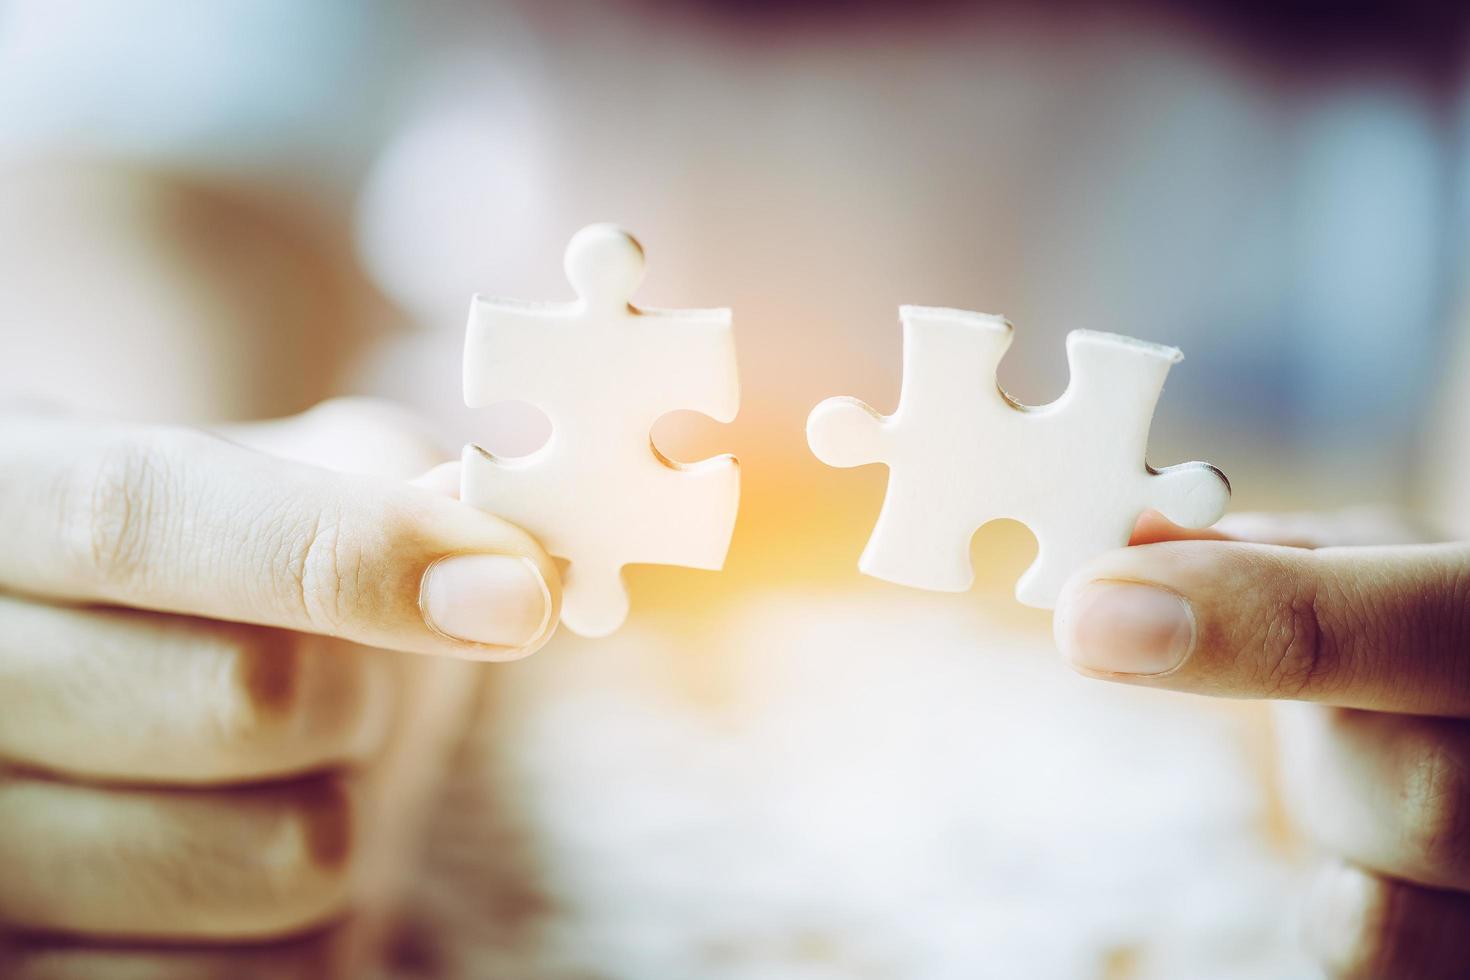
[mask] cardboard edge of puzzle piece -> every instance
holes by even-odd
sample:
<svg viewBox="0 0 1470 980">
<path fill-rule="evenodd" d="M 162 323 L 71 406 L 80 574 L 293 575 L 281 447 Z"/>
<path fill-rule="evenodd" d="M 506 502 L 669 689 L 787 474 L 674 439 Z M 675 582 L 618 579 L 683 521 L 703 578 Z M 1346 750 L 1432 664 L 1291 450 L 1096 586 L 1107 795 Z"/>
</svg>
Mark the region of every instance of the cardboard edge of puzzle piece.
<svg viewBox="0 0 1470 980">
<path fill-rule="evenodd" d="M 583 227 L 567 244 L 563 268 L 577 298 L 569 302 L 536 302 L 475 295 L 470 304 L 463 375 L 465 402 L 475 408 L 518 399 L 537 406 L 552 422 L 549 440 L 530 455 L 505 459 L 471 443 L 462 450 L 462 498 L 532 532 L 563 565 L 562 622 L 575 633 L 591 637 L 607 635 L 622 625 L 631 606 L 623 570 L 629 564 L 666 564 L 712 570 L 724 567 L 739 507 L 739 461 L 730 453 L 693 461 L 674 460 L 659 449 L 650 434 L 654 422 L 673 411 L 692 410 L 724 424 L 734 420 L 740 406 L 732 311 L 726 308 L 680 310 L 637 307 L 630 301 L 644 274 L 644 252 L 635 238 L 614 224 Z M 592 471 L 559 457 L 603 444 L 619 444 L 637 431 L 626 456 L 600 454 Z M 587 501 L 587 487 L 619 485 L 638 502 L 621 510 Z M 628 405 L 619 424 L 608 426 L 610 408 L 591 412 L 580 402 L 593 396 L 575 380 L 585 376 L 588 390 L 601 389 L 599 405 Z M 596 354 L 577 338 L 580 330 L 606 342 L 610 330 L 617 335 Z M 561 357 L 581 368 L 547 363 L 559 343 Z M 620 377 L 619 370 L 644 375 L 598 386 L 604 378 Z"/>
<path fill-rule="evenodd" d="M 1012 342 L 1014 329 L 1003 317 L 943 307 L 905 306 L 899 309 L 904 330 L 903 386 L 895 413 L 886 416 L 855 397 L 840 396 L 824 400 L 811 411 L 806 427 L 809 446 L 822 463 L 843 468 L 883 462 L 891 469 L 884 502 L 858 566 L 863 573 L 902 585 L 936 591 L 963 592 L 973 586 L 974 574 L 969 552 L 974 533 L 993 520 L 1012 519 L 1025 523 L 1039 544 L 1036 559 L 1017 581 L 1016 596 L 1024 605 L 1051 608 L 1067 575 L 1084 561 L 1108 549 L 1126 545 L 1139 515 L 1153 508 L 1181 527 L 1206 527 L 1221 518 L 1229 502 L 1231 486 L 1222 471 L 1207 462 L 1187 462 L 1157 470 L 1146 462 L 1147 432 L 1168 370 L 1184 358 L 1177 348 L 1101 331 L 1070 331 L 1065 341 L 1070 373 L 1067 389 L 1056 399 L 1039 407 L 1021 404 L 983 371 L 994 372 Z M 892 443 L 913 422 L 914 402 L 931 401 L 915 351 L 922 347 L 930 354 L 949 343 L 943 362 L 958 371 L 976 371 L 973 390 L 964 401 L 983 414 L 1002 410 L 1041 421 L 1051 415 L 1054 424 L 1091 407 L 1115 413 L 1124 432 L 1117 438 L 1127 460 L 1115 476 L 1115 504 L 1110 515 L 1082 515 L 1071 520 L 1074 540 L 1061 540 L 1035 521 L 1001 507 L 967 526 L 950 520 L 944 533 L 935 535 L 935 516 L 921 509 L 910 478 L 897 490 Z M 949 479 L 964 478 L 949 467 Z M 988 386 L 995 398 L 983 396 Z"/>
</svg>

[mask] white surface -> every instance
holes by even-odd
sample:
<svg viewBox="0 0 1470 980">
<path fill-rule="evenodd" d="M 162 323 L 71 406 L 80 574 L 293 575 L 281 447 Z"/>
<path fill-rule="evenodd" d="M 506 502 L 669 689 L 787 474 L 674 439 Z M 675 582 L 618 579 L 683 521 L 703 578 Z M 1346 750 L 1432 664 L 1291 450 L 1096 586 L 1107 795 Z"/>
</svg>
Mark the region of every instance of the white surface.
<svg viewBox="0 0 1470 980">
<path fill-rule="evenodd" d="M 456 778 L 482 787 L 444 807 L 433 837 L 439 890 L 413 907 L 437 928 L 459 930 L 448 975 L 643 980 L 1300 980 L 1318 975 L 1295 949 L 1300 870 L 1271 841 L 1262 709 L 1085 679 L 1061 664 L 1044 629 L 1005 626 L 975 603 L 854 583 L 846 594 L 793 591 L 748 595 L 686 637 L 642 616 L 611 639 L 590 644 L 562 634 L 545 653 L 492 673 L 497 692 Z M 501 910 L 529 895 L 536 913 L 519 931 Z"/>
<path fill-rule="evenodd" d="M 530 402 L 545 412 L 553 425 L 549 443 L 528 457 L 501 460 L 472 445 L 464 449 L 462 499 L 531 531 L 553 555 L 568 560 L 561 621 L 579 635 L 600 636 L 615 631 L 627 615 L 629 599 L 619 570 L 627 563 L 657 563 L 716 570 L 722 566 L 734 525 L 739 495 L 738 463 L 729 455 L 690 464 L 668 461 L 652 444 L 649 431 L 659 417 L 679 409 L 698 411 L 722 423 L 734 420 L 740 398 L 730 310 L 639 310 L 628 301 L 643 276 L 643 250 L 629 234 L 611 225 L 592 225 L 577 233 L 566 249 L 565 272 L 580 298 L 572 303 L 538 304 L 476 297 L 471 306 L 464 358 L 464 399 L 474 408 L 512 400 Z"/>
<path fill-rule="evenodd" d="M 1061 399 L 1036 409 L 1015 404 L 995 383 L 996 370 L 1012 340 L 1012 326 L 1000 317 L 957 310 L 903 306 L 905 362 L 898 411 L 886 418 L 855 398 L 830 398 L 814 408 L 807 425 L 809 445 L 822 462 L 844 468 L 883 461 L 891 472 L 881 513 L 858 567 L 867 574 L 896 583 L 940 591 L 965 591 L 973 581 L 969 544 L 976 529 L 993 519 L 1010 518 L 1028 525 L 1038 540 L 1038 556 L 1017 585 L 1016 598 L 1027 605 L 1050 609 L 1068 575 L 1088 559 L 1126 543 L 1139 516 L 1149 508 L 1186 527 L 1206 527 L 1222 515 L 1229 498 L 1229 482 L 1210 464 L 1194 462 L 1154 471 L 1144 463 L 1149 425 L 1168 370 L 1183 357 L 1176 349 L 1097 332 L 1073 331 L 1066 340 L 1071 382 Z"/>
</svg>

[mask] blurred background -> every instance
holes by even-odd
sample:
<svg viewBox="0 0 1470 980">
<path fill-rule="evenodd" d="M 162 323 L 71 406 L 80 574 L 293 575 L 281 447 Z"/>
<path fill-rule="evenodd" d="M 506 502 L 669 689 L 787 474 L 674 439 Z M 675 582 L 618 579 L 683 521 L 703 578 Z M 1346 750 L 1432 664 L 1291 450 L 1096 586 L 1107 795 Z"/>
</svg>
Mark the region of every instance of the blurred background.
<svg viewBox="0 0 1470 980">
<path fill-rule="evenodd" d="M 1292 942 L 1292 894 L 1307 853 L 1279 812 L 1266 711 L 1082 682 L 1055 661 L 1045 615 L 1016 606 L 1009 591 L 1035 550 L 1028 531 L 1002 522 L 977 534 L 975 592 L 935 597 L 861 579 L 854 565 L 883 495 L 884 470 L 829 471 L 807 453 L 802 424 L 812 404 L 835 393 L 893 408 L 901 365 L 898 304 L 946 305 L 1006 314 L 1018 331 L 1000 381 L 1022 402 L 1046 403 L 1066 387 L 1065 332 L 1098 328 L 1182 347 L 1152 433 L 1152 463 L 1208 458 L 1232 476 L 1237 510 L 1395 503 L 1453 530 L 1463 522 L 1470 363 L 1461 350 L 1470 220 L 1470 12 L 1439 2 L 751 3 L 716 0 L 449 4 L 0 1 L 0 391 L 124 417 L 204 422 L 293 412 L 335 393 L 387 396 L 432 418 L 451 453 L 464 441 L 524 453 L 545 437 L 545 420 L 526 405 L 471 412 L 459 400 L 460 344 L 471 293 L 564 299 L 561 249 L 582 224 L 616 220 L 639 235 L 649 259 L 644 304 L 734 307 L 744 402 L 733 426 L 676 413 L 654 433 L 678 459 L 734 450 L 743 460 L 744 502 L 726 573 L 633 569 L 634 620 L 610 641 L 561 637 L 536 659 L 491 670 L 482 720 L 466 739 L 394 957 L 397 975 L 636 977 L 1310 977 Z"/>
</svg>

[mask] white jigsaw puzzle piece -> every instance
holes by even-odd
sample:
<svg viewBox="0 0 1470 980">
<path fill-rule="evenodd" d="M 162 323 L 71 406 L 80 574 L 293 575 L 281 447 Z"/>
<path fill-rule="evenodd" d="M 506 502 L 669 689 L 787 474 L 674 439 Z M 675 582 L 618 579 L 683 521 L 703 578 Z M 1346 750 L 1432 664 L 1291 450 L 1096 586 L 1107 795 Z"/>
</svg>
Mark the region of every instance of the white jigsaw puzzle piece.
<svg viewBox="0 0 1470 980">
<path fill-rule="evenodd" d="M 1001 317 L 958 310 L 907 306 L 901 308 L 905 356 L 900 403 L 892 416 L 884 416 L 852 397 L 829 398 L 814 409 L 807 424 L 808 443 L 821 461 L 838 468 L 885 462 L 891 473 L 882 509 L 859 566 L 864 573 L 900 584 L 940 591 L 966 591 L 974 581 L 969 546 L 976 529 L 994 519 L 1009 518 L 1028 525 L 1038 541 L 1038 557 L 1018 582 L 1016 596 L 1025 605 L 1051 609 L 1069 574 L 1097 554 L 1127 544 L 1139 515 L 1152 508 L 1183 527 L 1205 527 L 1220 519 L 1231 493 L 1223 473 L 1207 463 L 1192 462 L 1156 471 L 1145 462 L 1148 428 L 1168 370 L 1183 357 L 1177 349 L 1099 332 L 1074 330 L 1067 339 L 1070 385 L 1057 401 L 1041 407 L 1020 406 L 999 387 L 995 373 L 1012 339 L 1012 326 Z"/>
<path fill-rule="evenodd" d="M 630 235 L 613 225 L 592 225 L 575 234 L 566 251 L 565 271 L 579 298 L 572 303 L 532 303 L 475 297 L 471 304 L 464 359 L 464 399 L 473 408 L 516 399 L 536 405 L 548 416 L 553 432 L 547 444 L 527 457 L 502 460 L 471 444 L 463 452 L 462 499 L 517 524 L 536 536 L 551 554 L 567 560 L 561 619 L 572 631 L 589 637 L 616 631 L 627 615 L 629 602 L 620 571 L 625 564 L 654 563 L 716 570 L 723 565 L 739 505 L 739 472 L 735 457 L 727 455 L 687 464 L 666 459 L 652 443 L 650 430 L 659 417 L 680 409 L 698 411 L 720 422 L 732 422 L 738 410 L 739 390 L 731 316 L 728 309 L 670 311 L 637 309 L 629 301 L 644 272 L 643 250 Z"/>
</svg>

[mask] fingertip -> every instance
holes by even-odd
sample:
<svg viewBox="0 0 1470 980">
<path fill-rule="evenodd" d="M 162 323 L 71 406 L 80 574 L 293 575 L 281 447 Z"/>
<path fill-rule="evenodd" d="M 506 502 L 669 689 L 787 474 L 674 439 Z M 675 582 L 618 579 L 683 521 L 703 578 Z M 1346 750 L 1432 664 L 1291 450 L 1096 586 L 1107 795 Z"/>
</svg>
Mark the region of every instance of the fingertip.
<svg viewBox="0 0 1470 980">
<path fill-rule="evenodd" d="M 418 650 L 436 655 L 481 662 L 497 662 L 521 659 L 542 647 L 554 632 L 560 617 L 563 587 L 557 564 L 534 535 L 494 514 L 455 500 L 462 467 L 458 461 L 439 465 L 412 481 L 418 501 L 408 510 L 416 515 L 414 535 L 435 543 L 418 547 L 417 608 L 421 625 Z"/>
<path fill-rule="evenodd" d="M 1191 654 L 1197 634 L 1196 620 L 1187 599 L 1167 589 L 1134 581 L 1092 580 L 1070 596 L 1056 628 L 1059 649 L 1075 669 L 1088 676 L 1160 677 L 1176 669 Z"/>
<path fill-rule="evenodd" d="M 560 608 L 562 593 L 562 583 L 558 565 L 534 536 L 523 529 L 491 514 L 485 514 L 500 524 L 503 530 L 515 538 L 509 549 L 520 554 L 535 566 L 548 592 L 553 615 L 553 626 Z M 463 469 L 461 461 L 453 460 L 438 465 L 409 481 L 412 485 L 458 501 L 460 497 Z M 476 513 L 486 513 L 476 509 Z"/>
<path fill-rule="evenodd" d="M 1206 539 L 1166 538 L 1108 552 L 1080 567 L 1062 587 L 1052 620 L 1056 647 L 1073 668 L 1088 677 L 1134 682 L 1145 681 L 1154 686 L 1186 689 L 1197 683 L 1200 670 L 1195 655 L 1219 614 L 1222 595 L 1232 602 L 1241 573 L 1239 547 L 1214 536 Z"/>
<path fill-rule="evenodd" d="M 418 605 L 425 623 L 437 636 L 455 643 L 455 650 L 470 659 L 508 659 L 541 646 L 549 634 L 558 608 L 552 588 L 535 559 L 513 554 L 456 554 L 435 561 L 423 575 Z"/>
</svg>

